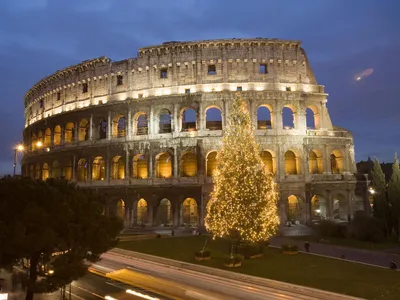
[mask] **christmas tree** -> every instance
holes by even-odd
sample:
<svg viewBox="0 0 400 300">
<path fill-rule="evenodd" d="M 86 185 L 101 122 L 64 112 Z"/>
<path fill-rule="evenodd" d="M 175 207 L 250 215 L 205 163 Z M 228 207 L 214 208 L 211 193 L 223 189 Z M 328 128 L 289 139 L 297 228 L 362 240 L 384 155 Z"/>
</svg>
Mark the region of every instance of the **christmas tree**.
<svg viewBox="0 0 400 300">
<path fill-rule="evenodd" d="M 228 237 L 249 242 L 255 242 L 267 240 L 276 233 L 279 223 L 277 212 L 277 204 L 278 194 L 276 185 L 273 179 L 273 175 L 268 172 L 260 156 L 260 148 L 255 138 L 247 105 L 238 94 L 231 107 L 229 123 L 226 129 L 222 143 L 222 147 L 217 156 L 217 166 L 213 177 L 214 187 L 210 200 L 207 205 L 207 215 L 205 219 L 206 228 L 216 237 Z"/>
<path fill-rule="evenodd" d="M 392 207 L 392 212 L 394 227 L 396 233 L 399 241 L 400 241 L 400 172 L 399 161 L 395 153 L 394 162 L 392 168 L 392 173 L 391 178 L 389 182 L 387 191 L 388 193 L 388 199 Z"/>
</svg>

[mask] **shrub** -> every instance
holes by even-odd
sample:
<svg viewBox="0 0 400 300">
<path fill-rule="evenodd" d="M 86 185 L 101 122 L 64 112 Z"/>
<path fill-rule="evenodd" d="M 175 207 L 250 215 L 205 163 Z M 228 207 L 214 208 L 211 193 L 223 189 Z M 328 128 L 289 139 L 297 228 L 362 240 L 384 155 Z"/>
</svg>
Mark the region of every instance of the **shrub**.
<svg viewBox="0 0 400 300">
<path fill-rule="evenodd" d="M 244 258 L 242 255 L 238 254 L 232 254 L 234 255 L 230 255 L 225 258 L 225 264 L 228 265 L 232 264 L 235 265 L 242 262 Z"/>
<path fill-rule="evenodd" d="M 298 250 L 298 246 L 296 245 L 287 244 L 283 244 L 281 247 L 281 248 L 283 251 L 292 252 L 297 252 Z"/>
<path fill-rule="evenodd" d="M 197 257 L 205 258 L 206 257 L 210 257 L 211 254 L 209 250 L 199 250 L 201 251 L 197 251 L 195 255 Z"/>
<path fill-rule="evenodd" d="M 261 248 L 259 244 L 251 243 L 253 244 L 240 244 L 237 249 L 238 253 L 244 257 L 245 259 L 249 259 L 251 256 L 256 255 L 262 253 Z"/>
<path fill-rule="evenodd" d="M 354 219 L 351 222 L 348 227 L 348 233 L 350 237 L 359 240 L 363 241 L 380 242 L 384 240 L 384 223 L 380 220 L 370 216 L 364 212 L 359 211 L 354 215 Z"/>
</svg>

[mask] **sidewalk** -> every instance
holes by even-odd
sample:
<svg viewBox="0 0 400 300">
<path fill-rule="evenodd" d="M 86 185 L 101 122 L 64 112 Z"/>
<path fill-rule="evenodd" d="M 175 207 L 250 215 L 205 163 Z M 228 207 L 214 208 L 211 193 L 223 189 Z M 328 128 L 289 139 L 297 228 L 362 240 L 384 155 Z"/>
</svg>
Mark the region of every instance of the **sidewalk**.
<svg viewBox="0 0 400 300">
<path fill-rule="evenodd" d="M 400 255 L 387 253 L 378 251 L 365 250 L 346 247 L 333 245 L 329 245 L 321 243 L 315 243 L 310 242 L 310 254 L 316 254 L 330 257 L 335 258 L 339 258 L 344 254 L 345 260 L 357 262 L 382 267 L 389 268 L 389 264 L 392 260 L 400 267 Z M 300 251 L 305 252 L 304 241 L 295 240 L 288 237 L 273 237 L 270 242 L 270 246 L 280 248 L 282 244 L 286 244 L 297 245 Z"/>
</svg>

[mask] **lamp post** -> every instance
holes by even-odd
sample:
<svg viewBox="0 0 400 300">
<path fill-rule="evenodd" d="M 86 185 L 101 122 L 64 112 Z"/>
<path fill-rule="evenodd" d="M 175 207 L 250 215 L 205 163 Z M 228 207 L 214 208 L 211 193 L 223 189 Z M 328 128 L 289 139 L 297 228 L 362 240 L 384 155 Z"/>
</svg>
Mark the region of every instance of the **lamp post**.
<svg viewBox="0 0 400 300">
<path fill-rule="evenodd" d="M 16 174 L 17 159 L 18 153 L 19 152 L 23 152 L 24 150 L 24 146 L 22 144 L 18 144 L 14 149 L 14 156 L 13 173 L 14 178 Z"/>
</svg>

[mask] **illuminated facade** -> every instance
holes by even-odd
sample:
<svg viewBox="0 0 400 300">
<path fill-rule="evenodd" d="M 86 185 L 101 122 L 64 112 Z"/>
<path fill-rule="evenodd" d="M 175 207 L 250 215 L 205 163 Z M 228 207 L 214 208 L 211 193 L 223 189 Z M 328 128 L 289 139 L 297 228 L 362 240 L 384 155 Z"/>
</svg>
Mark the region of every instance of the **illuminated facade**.
<svg viewBox="0 0 400 300">
<path fill-rule="evenodd" d="M 364 209 L 366 194 L 358 192 L 354 156 L 353 138 L 349 131 L 332 125 L 326 105 L 327 97 L 323 86 L 318 85 L 300 42 L 258 38 L 251 39 L 213 40 L 189 42 L 170 42 L 157 46 L 141 48 L 137 57 L 114 62 L 104 56 L 61 70 L 39 82 L 26 93 L 24 143 L 27 150 L 22 161 L 22 173 L 34 178 L 63 177 L 106 194 L 110 210 L 124 219 L 127 227 L 137 224 L 177 226 L 203 224 L 205 204 L 212 189 L 212 176 L 216 163 L 216 157 L 229 113 L 229 106 L 238 91 L 248 103 L 257 138 L 261 144 L 263 160 L 269 171 L 273 172 L 280 189 L 279 209 L 282 222 L 293 220 L 303 223 L 322 217 L 347 220 L 357 209 Z M 283 116 L 289 112 L 289 121 Z M 307 125 L 307 119 L 314 120 Z"/>
</svg>

